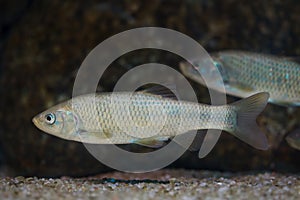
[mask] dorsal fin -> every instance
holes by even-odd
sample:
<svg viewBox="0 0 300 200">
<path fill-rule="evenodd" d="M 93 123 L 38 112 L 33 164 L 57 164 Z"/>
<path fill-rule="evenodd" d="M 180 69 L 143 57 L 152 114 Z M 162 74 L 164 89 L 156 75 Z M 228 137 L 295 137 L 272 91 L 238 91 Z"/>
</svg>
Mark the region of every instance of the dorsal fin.
<svg viewBox="0 0 300 200">
<path fill-rule="evenodd" d="M 176 98 L 177 93 L 176 89 L 176 85 L 172 84 L 164 84 L 165 86 L 160 85 L 156 85 L 140 91 L 141 92 L 149 93 L 161 96 L 165 98 L 169 98 L 177 100 L 177 96 Z"/>
</svg>

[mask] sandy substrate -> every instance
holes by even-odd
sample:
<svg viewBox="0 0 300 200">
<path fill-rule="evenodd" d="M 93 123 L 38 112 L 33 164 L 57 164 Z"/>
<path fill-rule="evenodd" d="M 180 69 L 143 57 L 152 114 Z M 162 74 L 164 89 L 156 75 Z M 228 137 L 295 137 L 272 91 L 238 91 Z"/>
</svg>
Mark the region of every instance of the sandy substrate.
<svg viewBox="0 0 300 200">
<path fill-rule="evenodd" d="M 115 172 L 84 178 L 77 178 L 63 177 L 58 179 L 29 177 L 1 178 L 0 183 L 0 199 L 112 199 L 116 200 L 121 199 L 182 199 L 186 200 L 199 199 L 300 199 L 300 176 L 298 175 L 271 173 L 272 172 L 262 173 L 235 174 L 206 171 L 165 170 L 154 172 L 143 174 L 131 174 Z"/>
</svg>

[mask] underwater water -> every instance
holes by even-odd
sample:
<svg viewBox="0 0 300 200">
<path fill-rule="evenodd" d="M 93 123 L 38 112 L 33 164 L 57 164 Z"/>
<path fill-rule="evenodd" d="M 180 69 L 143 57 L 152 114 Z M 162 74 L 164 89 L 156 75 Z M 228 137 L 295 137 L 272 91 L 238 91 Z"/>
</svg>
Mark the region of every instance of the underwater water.
<svg viewBox="0 0 300 200">
<path fill-rule="evenodd" d="M 22 2 L 11 0 L 0 7 L 0 28 L 0 98 L 0 176 L 49 177 L 67 176 L 84 177 L 115 170 L 101 163 L 92 156 L 81 143 L 60 139 L 38 130 L 31 121 L 33 116 L 62 101 L 71 98 L 73 86 L 77 71 L 88 53 L 98 44 L 113 35 L 133 28 L 154 26 L 172 29 L 185 34 L 200 43 L 208 53 L 227 49 L 244 50 L 281 56 L 296 57 L 300 55 L 300 13 L 300 3 L 296 1 L 244 1 L 232 0 L 166 1 L 162 0 L 146 1 L 63 1 L 41 1 L 29 0 Z M 188 170 L 207 170 L 212 172 L 211 177 L 218 171 L 236 173 L 252 171 L 266 172 L 284 173 L 289 174 L 284 185 L 290 178 L 294 184 L 292 191 L 299 191 L 299 175 L 300 166 L 299 151 L 286 142 L 285 137 L 300 125 L 300 108 L 268 104 L 265 110 L 258 118 L 257 122 L 268 139 L 270 147 L 267 151 L 257 150 L 224 131 L 214 149 L 203 159 L 198 159 L 198 152 L 187 151 L 167 168 Z M 180 72 L 179 63 L 185 60 L 181 57 L 163 50 L 141 49 L 122 55 L 111 64 L 100 79 L 97 91 L 111 91 L 120 77 L 134 67 L 145 63 L 154 62 L 165 64 Z M 207 88 L 189 79 L 201 103 L 211 103 Z M 136 152 L 146 152 L 154 150 L 136 145 L 123 145 L 122 148 Z M 228 102 L 238 101 L 237 97 L 227 96 Z M 18 181 L 13 178 L 9 180 L 2 179 L 0 183 Z M 68 181 L 64 180 L 62 185 L 68 185 Z M 121 176 L 121 180 L 131 180 Z M 205 190 L 206 186 L 197 186 Z"/>
</svg>

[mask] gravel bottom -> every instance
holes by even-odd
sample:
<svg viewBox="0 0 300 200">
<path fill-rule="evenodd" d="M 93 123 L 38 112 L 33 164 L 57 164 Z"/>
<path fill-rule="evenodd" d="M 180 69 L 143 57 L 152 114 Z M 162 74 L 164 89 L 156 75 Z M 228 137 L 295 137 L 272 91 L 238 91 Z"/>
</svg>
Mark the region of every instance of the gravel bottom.
<svg viewBox="0 0 300 200">
<path fill-rule="evenodd" d="M 0 199 L 111 199 L 115 200 L 122 199 L 138 200 L 143 199 L 181 199 L 185 200 L 202 199 L 300 199 L 300 175 L 282 174 L 268 172 L 266 173 L 256 173 L 238 174 L 224 173 L 209 171 L 173 170 L 163 170 L 154 172 L 142 174 L 133 174 L 116 172 L 103 174 L 97 176 L 82 178 L 63 177 L 59 178 L 13 177 L 0 178 Z"/>
</svg>

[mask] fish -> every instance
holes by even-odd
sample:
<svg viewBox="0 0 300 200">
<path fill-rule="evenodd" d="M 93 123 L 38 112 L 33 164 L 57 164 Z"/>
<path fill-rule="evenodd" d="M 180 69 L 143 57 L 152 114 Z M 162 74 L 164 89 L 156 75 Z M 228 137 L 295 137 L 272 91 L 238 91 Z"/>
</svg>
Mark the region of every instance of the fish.
<svg viewBox="0 0 300 200">
<path fill-rule="evenodd" d="M 300 150 L 300 129 L 299 127 L 287 135 L 285 139 L 288 144 L 295 149 Z"/>
<path fill-rule="evenodd" d="M 242 98 L 261 92 L 268 92 L 270 95 L 269 102 L 275 104 L 283 106 L 300 106 L 300 89 L 299 85 L 300 81 L 300 65 L 297 58 L 282 57 L 271 55 L 244 51 L 232 50 L 226 50 L 210 54 L 215 67 L 208 70 L 206 68 L 202 67 L 200 61 L 196 59 L 191 61 L 193 65 L 187 62 L 180 63 L 180 69 L 185 76 L 205 86 L 205 81 L 200 77 L 204 75 L 207 80 L 217 80 L 218 73 L 220 73 L 224 81 L 216 81 L 211 85 L 206 86 L 217 91 L 222 92 L 224 87 L 227 94 Z"/>
<path fill-rule="evenodd" d="M 86 143 L 97 144 L 137 144 L 153 148 L 158 148 L 163 146 L 170 139 L 179 134 L 184 134 L 191 130 L 212 129 L 217 129 L 224 130 L 250 145 L 258 149 L 265 150 L 268 148 L 268 142 L 265 134 L 261 131 L 256 123 L 256 118 L 264 109 L 269 98 L 269 94 L 265 92 L 256 94 L 245 99 L 230 104 L 214 106 L 200 103 L 180 100 L 152 93 L 145 91 L 136 91 L 134 92 L 108 92 L 80 95 L 58 104 L 35 116 L 32 121 L 37 128 L 47 133 L 63 139 Z"/>
</svg>

